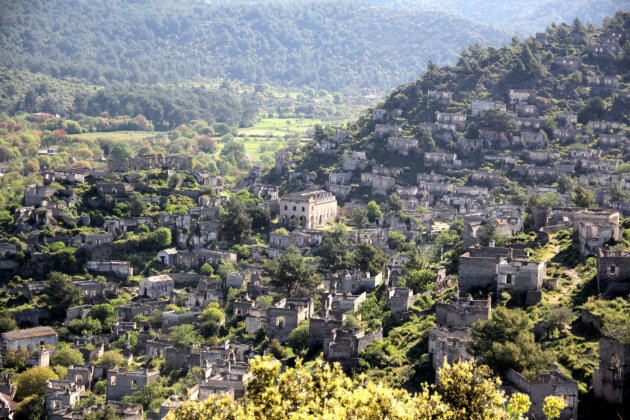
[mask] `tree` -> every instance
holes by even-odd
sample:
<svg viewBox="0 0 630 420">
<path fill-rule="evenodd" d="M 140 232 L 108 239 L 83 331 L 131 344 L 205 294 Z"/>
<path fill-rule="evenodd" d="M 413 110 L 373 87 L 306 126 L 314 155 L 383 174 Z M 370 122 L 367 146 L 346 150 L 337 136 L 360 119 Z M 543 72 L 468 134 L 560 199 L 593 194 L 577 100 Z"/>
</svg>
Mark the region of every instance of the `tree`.
<svg viewBox="0 0 630 420">
<path fill-rule="evenodd" d="M 464 419 L 481 420 L 493 418 L 501 418 L 500 413 L 505 399 L 502 392 L 498 391 L 501 381 L 493 376 L 489 368 L 483 365 L 476 365 L 473 361 L 451 365 L 446 363 L 438 372 L 439 382 L 435 388 L 442 399 L 453 411 L 453 417 L 457 419 Z"/>
<path fill-rule="evenodd" d="M 109 157 L 113 159 L 124 159 L 128 158 L 132 156 L 132 151 L 131 147 L 128 143 L 123 141 L 119 141 L 114 144 L 110 149 Z"/>
<path fill-rule="evenodd" d="M 291 332 L 287 341 L 286 345 L 293 349 L 295 352 L 299 352 L 308 348 L 309 344 L 309 322 L 307 321 L 301 324 Z"/>
<path fill-rule="evenodd" d="M 114 307 L 111 305 L 106 303 L 104 304 L 99 304 L 92 307 L 89 312 L 89 316 L 100 321 L 103 331 L 109 333 L 113 327 L 116 320 Z"/>
<path fill-rule="evenodd" d="M 58 375 L 49 367 L 37 366 L 39 367 L 33 367 L 18 375 L 15 399 L 20 400 L 32 395 L 43 397 L 44 395 L 46 381 L 59 379 Z"/>
<path fill-rule="evenodd" d="M 120 420 L 121 418 L 117 416 L 114 408 L 110 405 L 105 405 L 104 407 L 98 410 L 87 413 L 83 415 L 83 420 Z"/>
<path fill-rule="evenodd" d="M 2 312 L 0 315 L 0 334 L 6 332 L 12 331 L 16 329 L 17 329 L 17 323 L 9 312 Z"/>
<path fill-rule="evenodd" d="M 283 288 L 286 292 L 286 296 L 293 296 L 299 293 L 310 294 L 315 287 L 319 284 L 320 279 L 315 274 L 315 269 L 305 261 L 298 248 L 294 246 L 290 246 L 281 256 L 273 260 L 266 261 L 264 265 L 264 269 L 271 279 L 270 283 L 274 286 Z"/>
<path fill-rule="evenodd" d="M 64 274 L 57 272 L 51 272 L 48 277 L 43 290 L 43 302 L 49 307 L 52 314 L 57 317 L 65 316 L 68 308 L 81 304 L 81 289 L 70 283 L 69 278 Z"/>
<path fill-rule="evenodd" d="M 145 241 L 148 249 L 153 250 L 161 250 L 166 248 L 170 246 L 172 242 L 172 235 L 171 230 L 165 227 L 156 229 L 154 232 L 149 233 Z"/>
<path fill-rule="evenodd" d="M 174 189 L 176 189 L 181 185 L 182 181 L 182 176 L 177 173 L 175 173 L 170 176 L 168 180 L 168 184 L 169 188 Z"/>
<path fill-rule="evenodd" d="M 210 276 L 214 275 L 214 269 L 210 264 L 206 263 L 200 267 L 200 272 L 201 274 L 206 276 Z"/>
<path fill-rule="evenodd" d="M 321 244 L 320 245 L 320 254 L 322 257 L 324 264 L 332 270 L 347 268 L 349 267 L 350 254 L 348 250 L 349 248 L 348 236 L 346 227 L 342 224 L 336 224 L 333 228 L 324 232 Z"/>
<path fill-rule="evenodd" d="M 407 237 L 402 233 L 395 231 L 389 233 L 387 242 L 390 249 L 395 250 L 402 251 L 407 243 Z"/>
<path fill-rule="evenodd" d="M 43 396 L 32 395 L 32 396 L 27 397 L 20 402 L 16 408 L 13 417 L 14 420 L 44 420 L 47 418 L 44 404 L 44 400 Z"/>
<path fill-rule="evenodd" d="M 138 194 L 134 194 L 131 198 L 129 204 L 129 211 L 132 217 L 137 217 L 142 216 L 146 210 L 147 206 L 142 200 Z"/>
<path fill-rule="evenodd" d="M 425 129 L 420 130 L 419 143 L 419 148 L 425 151 L 430 152 L 434 150 L 436 146 L 435 142 L 430 131 Z"/>
<path fill-rule="evenodd" d="M 395 211 L 393 212 L 401 211 L 403 208 L 403 202 L 401 198 L 395 193 L 391 193 L 387 198 L 387 205 L 390 211 Z"/>
<path fill-rule="evenodd" d="M 69 347 L 65 347 L 58 351 L 52 356 L 51 361 L 52 365 L 57 365 L 67 367 L 73 365 L 79 365 L 84 363 L 84 359 L 82 354 L 79 350 L 73 349 Z"/>
<path fill-rule="evenodd" d="M 528 376 L 534 376 L 548 369 L 550 362 L 550 355 L 540 349 L 534 340 L 533 327 L 531 322 L 525 313 L 520 310 L 513 310 L 502 307 L 498 307 L 493 313 L 489 320 L 475 324 L 472 329 L 472 341 L 471 348 L 474 355 L 478 357 L 498 374 L 505 374 L 511 368 Z"/>
<path fill-rule="evenodd" d="M 199 149 L 200 149 L 205 152 L 209 153 L 213 153 L 217 151 L 218 150 L 218 146 L 216 140 L 212 139 L 210 136 L 206 135 L 202 135 L 197 138 L 197 142 Z"/>
<path fill-rule="evenodd" d="M 193 325 L 189 324 L 185 324 L 173 327 L 172 327 L 169 333 L 169 340 L 174 343 L 175 347 L 179 349 L 183 349 L 188 348 L 191 344 L 204 342 L 202 336 L 198 333 Z"/>
<path fill-rule="evenodd" d="M 558 180 L 558 191 L 563 194 L 568 193 L 572 193 L 574 188 L 575 188 L 575 181 L 571 177 L 564 173 L 563 173 L 559 175 Z"/>
<path fill-rule="evenodd" d="M 400 280 L 405 284 L 403 285 L 413 290 L 415 294 L 426 292 L 436 280 L 437 276 L 434 272 L 428 269 L 421 269 L 419 270 L 410 270 L 404 274 Z"/>
<path fill-rule="evenodd" d="M 529 407 L 529 398 L 523 394 L 515 394 L 507 405 L 503 392 L 498 390 L 499 380 L 490 376 L 487 368 L 479 367 L 469 362 L 443 368 L 440 373 L 440 387 L 424 387 L 420 393 L 413 395 L 403 389 L 398 389 L 366 380 L 360 381 L 350 379 L 343 372 L 338 364 L 331 365 L 318 361 L 311 369 L 306 369 L 298 359 L 294 368 L 282 369 L 281 363 L 268 357 L 256 356 L 250 363 L 251 379 L 248 383 L 244 398 L 235 401 L 231 398 L 215 394 L 203 402 L 185 402 L 167 416 L 167 420 L 181 420 L 214 419 L 220 420 L 237 419 L 247 420 L 260 419 L 264 420 L 315 419 L 431 419 L 450 420 L 502 418 L 521 418 Z M 507 417 L 508 412 L 513 413 L 514 417 Z"/>
<path fill-rule="evenodd" d="M 223 208 L 223 205 L 219 213 L 220 233 L 222 237 L 231 242 L 241 244 L 248 241 L 252 233 L 252 220 L 243 201 L 232 195 Z"/>
<path fill-rule="evenodd" d="M 606 113 L 606 103 L 600 96 L 595 96 L 588 99 L 585 105 L 578 112 L 578 121 L 582 124 L 586 125 L 593 120 L 602 120 Z"/>
<path fill-rule="evenodd" d="M 574 190 L 574 191 L 571 195 L 571 199 L 576 206 L 584 208 L 589 208 L 593 206 L 595 199 L 595 194 L 591 191 L 587 189 L 580 185 L 578 185 Z"/>
<path fill-rule="evenodd" d="M 125 361 L 124 357 L 119 352 L 114 350 L 110 350 L 103 353 L 103 355 L 99 358 L 98 363 L 103 364 L 111 368 L 123 365 Z"/>
<path fill-rule="evenodd" d="M 510 132 L 518 130 L 518 124 L 514 117 L 508 113 L 504 111 L 497 109 L 490 109 L 485 111 L 485 117 L 483 121 L 483 126 L 488 129 L 499 132 Z"/>
<path fill-rule="evenodd" d="M 374 223 L 378 218 L 382 217 L 382 213 L 379 205 L 374 201 L 370 201 L 367 205 L 366 207 L 368 212 L 368 218 L 369 222 Z"/>
<path fill-rule="evenodd" d="M 367 243 L 361 243 L 354 252 L 352 257 L 354 266 L 364 272 L 369 272 L 372 276 L 382 272 L 388 259 L 386 254 L 378 247 L 373 246 Z"/>
<path fill-rule="evenodd" d="M 367 225 L 368 219 L 368 212 L 366 208 L 360 207 L 356 207 L 352 209 L 351 215 L 351 219 L 354 225 L 358 229 L 363 229 Z"/>
</svg>

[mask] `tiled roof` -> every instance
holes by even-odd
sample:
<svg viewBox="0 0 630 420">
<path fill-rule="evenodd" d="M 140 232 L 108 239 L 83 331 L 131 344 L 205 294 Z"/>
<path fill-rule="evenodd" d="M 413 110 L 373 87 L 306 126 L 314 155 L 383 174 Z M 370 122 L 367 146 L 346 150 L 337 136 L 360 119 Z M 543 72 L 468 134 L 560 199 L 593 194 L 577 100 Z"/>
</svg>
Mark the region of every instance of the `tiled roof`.
<svg viewBox="0 0 630 420">
<path fill-rule="evenodd" d="M 2 334 L 2 337 L 10 341 L 42 336 L 56 335 L 56 331 L 50 327 L 36 327 L 34 328 L 26 329 L 15 331 L 7 332 Z"/>
</svg>

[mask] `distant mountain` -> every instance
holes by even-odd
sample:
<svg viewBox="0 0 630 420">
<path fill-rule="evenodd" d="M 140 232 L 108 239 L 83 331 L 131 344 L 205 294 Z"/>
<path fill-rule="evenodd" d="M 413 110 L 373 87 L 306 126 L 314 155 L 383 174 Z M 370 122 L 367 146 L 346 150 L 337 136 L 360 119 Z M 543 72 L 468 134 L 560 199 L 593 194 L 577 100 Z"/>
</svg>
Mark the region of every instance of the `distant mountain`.
<svg viewBox="0 0 630 420">
<path fill-rule="evenodd" d="M 430 60 L 442 65 L 453 61 L 463 45 L 479 42 L 485 45 L 499 45 L 510 38 L 508 34 L 489 26 L 439 12 L 424 12 L 375 7 L 356 0 L 217 5 L 198 0 L 31 0 L 4 0 L 0 17 L 0 62 L 5 66 L 58 76 L 75 76 L 94 81 L 125 81 L 147 83 L 199 80 L 210 77 L 226 77 L 252 83 L 277 83 L 337 90 L 348 87 L 375 87 L 386 89 L 416 77 Z"/>
<path fill-rule="evenodd" d="M 585 22 L 601 25 L 605 17 L 613 15 L 617 11 L 625 11 L 630 10 L 630 0 L 513 0 L 509 1 L 501 0 L 439 0 L 363 0 L 368 4 L 396 9 L 420 11 L 436 11 L 460 16 L 480 23 L 484 23 L 520 35 L 525 35 L 537 31 L 541 31 L 552 23 L 570 22 L 577 18 Z M 205 0 L 209 3 L 214 4 L 257 3 L 271 3 L 283 0 Z M 312 0 L 301 0 L 307 2 Z"/>
</svg>

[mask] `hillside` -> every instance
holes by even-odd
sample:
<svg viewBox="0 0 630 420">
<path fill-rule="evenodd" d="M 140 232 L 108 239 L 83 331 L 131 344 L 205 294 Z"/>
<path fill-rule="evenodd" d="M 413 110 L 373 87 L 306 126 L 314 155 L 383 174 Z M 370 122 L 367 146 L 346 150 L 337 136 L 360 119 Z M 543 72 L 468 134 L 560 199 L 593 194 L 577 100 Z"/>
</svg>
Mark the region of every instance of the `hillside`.
<svg viewBox="0 0 630 420">
<path fill-rule="evenodd" d="M 374 107 L 390 112 L 397 109 L 397 116 L 378 121 L 369 113 L 347 128 L 351 139 L 339 148 L 335 157 L 328 156 L 327 169 L 318 166 L 321 155 L 307 152 L 295 171 L 312 171 L 317 168 L 320 181 L 327 180 L 327 173 L 341 167 L 343 150 L 366 151 L 368 161 L 405 168 L 403 175 L 414 176 L 417 171 L 432 171 L 411 152 L 408 156 L 387 152 L 387 138 L 375 134 L 375 124 L 388 122 L 400 127 L 399 136 L 416 138 L 420 135 L 419 124 L 433 124 L 437 113 L 469 113 L 472 101 L 497 101 L 509 103 L 508 90 L 513 89 L 533 89 L 536 93 L 536 113 L 544 123 L 543 129 L 550 141 L 546 150 L 557 150 L 568 145 L 554 137 L 553 131 L 559 124 L 554 120 L 559 113 L 576 113 L 584 127 L 592 119 L 627 121 L 630 114 L 627 104 L 614 89 L 601 88 L 588 80 L 591 76 L 612 75 L 620 91 L 626 89 L 629 81 L 627 71 L 629 60 L 625 52 L 630 50 L 628 41 L 614 41 L 619 48 L 619 53 L 590 54 L 588 48 L 601 44 L 604 32 L 628 27 L 628 14 L 618 13 L 615 19 L 608 18 L 604 27 L 588 29 L 579 24 L 569 25 L 564 24 L 547 28 L 547 42 L 541 43 L 531 37 L 525 41 L 498 49 L 473 46 L 461 54 L 456 65 L 445 67 L 431 66 L 418 80 L 394 89 L 384 102 Z M 479 129 L 490 129 L 486 120 L 469 117 L 468 122 L 472 122 L 473 130 L 463 129 L 444 135 L 435 135 L 437 148 L 449 152 L 462 152 L 456 142 L 459 137 L 471 139 L 479 138 Z M 452 92 L 451 103 L 445 104 L 430 101 L 426 93 L 431 90 Z M 555 62 L 563 56 L 574 56 L 583 61 L 578 69 L 568 70 Z M 472 161 L 463 166 L 472 169 L 489 166 L 489 162 L 483 162 L 483 154 L 465 154 Z M 594 112 L 593 97 L 602 99 L 601 103 Z"/>
<path fill-rule="evenodd" d="M 416 77 L 429 60 L 442 64 L 450 62 L 463 45 L 482 42 L 486 45 L 497 45 L 509 39 L 505 32 L 461 18 L 441 13 L 398 10 L 372 7 L 355 0 L 336 2 L 295 2 L 248 5 L 211 5 L 198 0 L 173 1 L 75 1 L 65 0 L 24 2 L 13 0 L 4 2 L 0 25 L 0 60 L 5 66 L 58 76 L 76 76 L 93 81 L 124 81 L 150 83 L 224 77 L 252 83 L 273 83 L 289 85 L 305 85 L 333 90 L 350 87 L 369 87 L 388 88 Z"/>
<path fill-rule="evenodd" d="M 585 22 L 596 24 L 601 24 L 604 18 L 611 15 L 620 10 L 628 10 L 630 3 L 626 0 L 581 0 L 577 1 L 553 0 L 510 1 L 492 0 L 481 2 L 473 0 L 447 0 L 443 1 L 423 0 L 365 0 L 366 3 L 376 6 L 396 9 L 429 12 L 442 12 L 458 16 L 508 31 L 526 35 L 538 31 L 542 31 L 545 27 L 553 22 L 570 22 L 577 18 Z M 249 3 L 272 3 L 277 0 L 209 0 L 209 3 L 218 4 Z M 302 0 L 306 2 L 311 0 Z"/>
</svg>

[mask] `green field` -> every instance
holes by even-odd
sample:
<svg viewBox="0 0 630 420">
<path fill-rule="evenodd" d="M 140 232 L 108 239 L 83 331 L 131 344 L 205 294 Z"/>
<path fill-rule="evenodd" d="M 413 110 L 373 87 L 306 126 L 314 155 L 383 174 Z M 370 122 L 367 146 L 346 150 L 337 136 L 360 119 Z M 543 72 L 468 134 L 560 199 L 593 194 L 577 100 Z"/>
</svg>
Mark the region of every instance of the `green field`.
<svg viewBox="0 0 630 420">
<path fill-rule="evenodd" d="M 330 121 L 324 122 L 318 119 L 296 118 L 265 118 L 252 127 L 243 128 L 238 131 L 239 136 L 271 137 L 276 136 L 280 136 L 303 137 L 315 124 L 330 125 L 340 125 L 345 121 Z"/>
<path fill-rule="evenodd" d="M 69 135 L 68 137 L 84 138 L 88 139 L 105 138 L 113 140 L 142 139 L 148 138 L 152 138 L 161 134 L 167 134 L 166 132 L 150 131 L 115 131 L 113 132 L 93 132 Z"/>
</svg>

